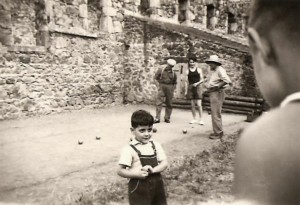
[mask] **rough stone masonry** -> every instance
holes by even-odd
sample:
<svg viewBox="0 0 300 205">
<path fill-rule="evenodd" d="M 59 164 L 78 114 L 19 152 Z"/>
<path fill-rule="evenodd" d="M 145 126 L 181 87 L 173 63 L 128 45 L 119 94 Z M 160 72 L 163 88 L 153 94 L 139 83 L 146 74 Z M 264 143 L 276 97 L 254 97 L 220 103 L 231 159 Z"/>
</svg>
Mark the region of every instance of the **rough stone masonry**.
<svg viewBox="0 0 300 205">
<path fill-rule="evenodd" d="M 233 87 L 229 92 L 236 95 L 247 96 L 260 96 L 254 80 L 250 57 L 248 53 L 244 35 L 247 17 L 246 11 L 248 3 L 244 1 L 200 0 L 155 0 L 151 1 L 137 0 L 0 0 L 0 119 L 8 119 L 36 115 L 42 115 L 70 110 L 86 108 L 99 108 L 124 103 L 153 103 L 156 90 L 153 80 L 153 75 L 158 68 L 165 66 L 165 60 L 169 57 L 175 58 L 182 68 L 186 66 L 186 57 L 191 54 L 196 55 L 201 61 L 212 54 L 218 54 L 234 83 Z M 177 75 L 181 76 L 180 66 Z"/>
</svg>

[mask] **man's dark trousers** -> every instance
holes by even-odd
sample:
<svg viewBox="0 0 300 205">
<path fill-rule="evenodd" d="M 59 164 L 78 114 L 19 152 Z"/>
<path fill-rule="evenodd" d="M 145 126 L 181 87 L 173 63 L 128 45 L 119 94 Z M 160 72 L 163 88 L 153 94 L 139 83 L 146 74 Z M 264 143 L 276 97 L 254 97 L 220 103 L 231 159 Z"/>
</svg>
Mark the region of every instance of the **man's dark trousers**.
<svg viewBox="0 0 300 205">
<path fill-rule="evenodd" d="M 164 119 L 166 120 L 170 120 L 171 115 L 172 111 L 172 102 L 174 94 L 174 84 L 160 84 L 160 88 L 159 86 L 156 102 L 156 119 L 159 119 L 160 121 L 161 112 L 164 101 L 164 96 L 165 98 L 165 105 L 166 103 L 165 115 Z"/>
</svg>

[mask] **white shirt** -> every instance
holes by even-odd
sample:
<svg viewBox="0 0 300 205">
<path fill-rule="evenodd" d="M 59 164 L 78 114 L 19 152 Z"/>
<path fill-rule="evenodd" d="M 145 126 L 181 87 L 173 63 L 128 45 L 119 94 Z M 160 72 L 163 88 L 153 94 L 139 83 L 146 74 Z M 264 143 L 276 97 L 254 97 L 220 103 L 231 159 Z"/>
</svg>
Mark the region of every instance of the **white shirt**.
<svg viewBox="0 0 300 205">
<path fill-rule="evenodd" d="M 207 88 L 208 86 L 208 88 L 212 87 L 219 86 L 221 82 L 225 82 L 230 85 L 231 81 L 224 68 L 220 66 L 218 66 L 215 71 L 211 71 L 209 80 Z"/>
<path fill-rule="evenodd" d="M 146 144 L 143 144 L 134 139 L 130 142 L 131 143 L 129 145 L 125 146 L 122 151 L 121 154 L 118 164 L 127 166 L 131 168 L 132 169 L 138 169 L 142 168 L 142 166 L 139 157 L 137 153 L 130 145 L 134 145 L 141 153 L 143 155 L 152 155 L 155 153 L 154 152 L 151 141 L 153 141 L 153 142 L 155 146 L 157 158 L 158 162 L 160 162 L 167 159 L 166 155 L 161 145 L 157 142 L 152 139 Z"/>
<path fill-rule="evenodd" d="M 297 93 L 294 93 L 290 95 L 289 95 L 281 102 L 280 107 L 284 107 L 285 106 L 289 103 L 296 100 L 300 100 L 300 92 L 295 92 Z"/>
</svg>

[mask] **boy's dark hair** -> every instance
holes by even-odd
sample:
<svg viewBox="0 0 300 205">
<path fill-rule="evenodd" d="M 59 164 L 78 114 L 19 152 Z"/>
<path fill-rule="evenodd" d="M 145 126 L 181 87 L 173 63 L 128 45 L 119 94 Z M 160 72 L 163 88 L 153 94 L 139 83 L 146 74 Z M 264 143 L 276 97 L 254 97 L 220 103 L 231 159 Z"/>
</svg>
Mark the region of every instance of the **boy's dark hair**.
<svg viewBox="0 0 300 205">
<path fill-rule="evenodd" d="M 131 117 L 131 124 L 132 128 L 137 128 L 139 126 L 152 126 L 154 123 L 154 117 L 148 112 L 144 110 L 138 110 L 134 112 Z"/>
<path fill-rule="evenodd" d="M 249 26 L 254 27 L 259 33 L 263 35 L 267 38 L 272 31 L 272 29 L 275 29 L 279 27 L 282 31 L 286 32 L 287 36 L 292 37 L 295 39 L 299 39 L 299 35 L 300 29 L 299 23 L 297 20 L 299 15 L 300 9 L 300 0 L 252 0 L 251 8 L 250 9 L 250 13 Z"/>
<path fill-rule="evenodd" d="M 197 57 L 195 56 L 190 56 L 188 59 L 188 61 L 193 60 L 195 63 L 197 61 Z"/>
</svg>

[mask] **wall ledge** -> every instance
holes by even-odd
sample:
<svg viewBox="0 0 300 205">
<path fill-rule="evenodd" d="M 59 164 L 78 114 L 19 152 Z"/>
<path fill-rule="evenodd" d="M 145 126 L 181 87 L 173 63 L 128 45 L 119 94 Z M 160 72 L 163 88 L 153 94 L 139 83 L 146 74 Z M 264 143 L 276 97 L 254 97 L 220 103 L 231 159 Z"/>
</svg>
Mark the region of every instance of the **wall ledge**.
<svg viewBox="0 0 300 205">
<path fill-rule="evenodd" d="M 92 33 L 85 30 L 81 28 L 72 28 L 68 29 L 57 26 L 53 26 L 49 28 L 49 32 L 55 33 L 59 33 L 71 35 L 84 37 L 91 38 L 98 38 L 98 35 L 96 33 Z"/>
<path fill-rule="evenodd" d="M 31 53 L 45 53 L 47 50 L 45 46 L 24 46 L 18 45 L 14 45 L 12 46 L 7 47 L 7 51 L 12 52 Z"/>
</svg>

